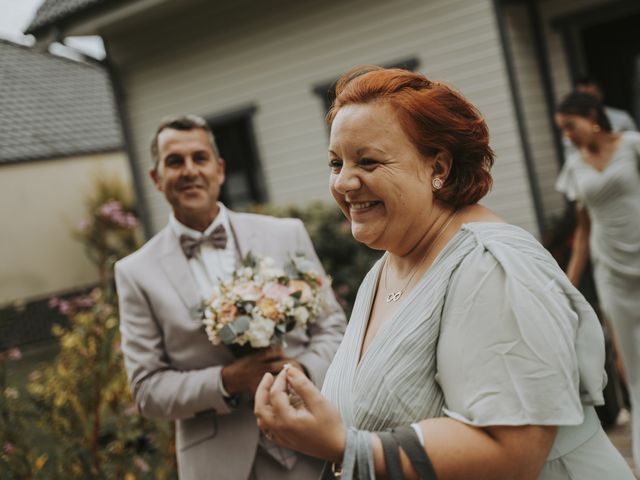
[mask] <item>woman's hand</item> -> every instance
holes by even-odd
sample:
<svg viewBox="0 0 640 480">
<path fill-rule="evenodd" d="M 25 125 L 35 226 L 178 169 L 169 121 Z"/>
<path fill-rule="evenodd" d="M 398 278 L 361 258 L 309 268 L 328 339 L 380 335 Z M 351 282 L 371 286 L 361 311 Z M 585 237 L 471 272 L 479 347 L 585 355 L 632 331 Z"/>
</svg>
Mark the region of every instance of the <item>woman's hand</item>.
<svg viewBox="0 0 640 480">
<path fill-rule="evenodd" d="M 344 453 L 346 438 L 346 430 L 338 412 L 321 394 L 314 385 L 302 372 L 295 368 L 285 368 L 275 378 L 269 373 L 265 374 L 256 391 L 255 408 L 259 428 L 278 445 L 296 450 L 308 455 L 330 461 L 340 462 Z M 294 402 L 297 406 L 291 405 L 289 392 L 297 394 L 303 402 Z"/>
</svg>

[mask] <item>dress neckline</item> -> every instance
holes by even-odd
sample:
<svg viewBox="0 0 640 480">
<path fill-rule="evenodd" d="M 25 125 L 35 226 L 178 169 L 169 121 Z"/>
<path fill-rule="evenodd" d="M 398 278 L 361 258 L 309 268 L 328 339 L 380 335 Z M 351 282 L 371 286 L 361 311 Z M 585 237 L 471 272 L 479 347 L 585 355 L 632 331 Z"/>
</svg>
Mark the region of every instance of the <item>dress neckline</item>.
<svg viewBox="0 0 640 480">
<path fill-rule="evenodd" d="M 617 140 L 617 145 L 607 162 L 603 165 L 602 169 L 598 169 L 587 160 L 586 161 L 578 149 L 577 152 L 582 163 L 588 167 L 591 170 L 599 175 L 603 175 L 614 162 L 619 155 L 620 151 L 621 151 L 626 137 L 625 132 L 620 132 L 620 136 Z"/>
<path fill-rule="evenodd" d="M 371 349 L 379 343 L 379 337 L 383 337 L 389 326 L 397 323 L 397 319 L 408 307 L 414 301 L 415 297 L 420 290 L 423 284 L 434 272 L 448 252 L 456 242 L 463 232 L 469 230 L 468 225 L 471 223 L 491 223 L 502 224 L 498 222 L 470 222 L 462 224 L 459 228 L 447 242 L 421 277 L 409 293 L 402 304 L 391 317 L 384 321 L 369 344 L 366 351 L 362 351 L 367 330 L 370 323 L 374 299 L 376 298 L 378 291 L 381 274 L 385 260 L 389 253 L 385 252 L 383 256 L 377 261 L 375 275 L 373 279 L 373 287 L 367 295 L 364 316 L 365 320 L 360 327 L 357 340 L 356 363 L 356 372 L 366 359 Z"/>
</svg>

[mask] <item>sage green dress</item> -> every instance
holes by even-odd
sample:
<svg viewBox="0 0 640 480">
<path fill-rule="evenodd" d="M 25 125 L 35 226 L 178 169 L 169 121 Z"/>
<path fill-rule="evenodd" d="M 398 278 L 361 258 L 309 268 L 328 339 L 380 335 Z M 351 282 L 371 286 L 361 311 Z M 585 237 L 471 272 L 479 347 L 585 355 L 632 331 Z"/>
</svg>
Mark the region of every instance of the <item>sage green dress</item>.
<svg viewBox="0 0 640 480">
<path fill-rule="evenodd" d="M 570 283 L 548 252 L 527 232 L 515 226 L 495 223 L 466 223 L 448 243 L 393 317 L 384 323 L 359 362 L 360 351 L 384 259 L 379 260 L 365 278 L 359 290 L 347 331 L 325 378 L 323 393 L 339 410 L 346 424 L 360 429 L 375 431 L 445 415 L 474 426 L 515 425 L 559 425 L 558 434 L 540 478 L 546 480 L 559 479 L 592 480 L 607 478 L 621 480 L 634 478 L 624 460 L 602 431 L 593 407 L 603 403 L 602 390 L 605 383 L 603 335 L 597 317 L 582 296 Z"/>
<path fill-rule="evenodd" d="M 640 132 L 623 132 L 617 148 L 609 162 L 602 171 L 598 171 L 582 159 L 577 149 L 568 157 L 558 178 L 556 188 L 570 199 L 582 202 L 590 215 L 591 229 L 589 241 L 594 278 L 601 308 L 613 327 L 625 369 L 627 385 L 631 400 L 632 420 L 631 424 L 633 457 L 636 469 L 640 469 L 640 415 L 633 412 L 640 412 Z"/>
</svg>

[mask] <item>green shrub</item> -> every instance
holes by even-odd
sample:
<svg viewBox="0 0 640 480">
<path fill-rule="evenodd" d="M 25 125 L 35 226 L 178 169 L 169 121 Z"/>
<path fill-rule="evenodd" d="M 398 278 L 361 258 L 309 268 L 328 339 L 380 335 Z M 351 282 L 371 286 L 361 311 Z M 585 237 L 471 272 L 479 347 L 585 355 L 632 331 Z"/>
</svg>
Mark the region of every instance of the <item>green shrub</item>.
<svg viewBox="0 0 640 480">
<path fill-rule="evenodd" d="M 139 416 L 129 390 L 120 347 L 116 299 L 113 287 L 113 264 L 137 248 L 141 237 L 130 197 L 122 184 L 112 179 L 98 181 L 94 196 L 87 201 L 89 218 L 80 225 L 76 235 L 85 245 L 88 254 L 98 269 L 100 286 L 88 294 L 69 299 L 52 298 L 49 304 L 68 319 L 66 326 L 54 326 L 54 334 L 59 343 L 59 352 L 49 365 L 32 372 L 23 391 L 6 386 L 6 362 L 17 357 L 16 350 L 0 354 L 0 439 L 0 471 L 3 479 L 114 479 L 135 480 L 154 479 L 167 480 L 177 478 L 172 426 L 169 422 L 153 422 Z"/>
</svg>

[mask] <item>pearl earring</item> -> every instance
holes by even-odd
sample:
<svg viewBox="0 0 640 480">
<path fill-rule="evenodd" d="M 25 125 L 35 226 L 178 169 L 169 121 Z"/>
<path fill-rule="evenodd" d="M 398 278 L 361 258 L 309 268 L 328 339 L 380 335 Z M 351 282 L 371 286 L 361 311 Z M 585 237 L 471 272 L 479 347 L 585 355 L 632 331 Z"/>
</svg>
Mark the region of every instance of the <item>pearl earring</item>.
<svg viewBox="0 0 640 480">
<path fill-rule="evenodd" d="M 601 127 L 597 124 L 594 124 L 593 126 L 593 130 L 596 134 L 597 133 L 601 131 Z"/>
<path fill-rule="evenodd" d="M 434 177 L 432 180 L 432 186 L 435 191 L 439 190 L 443 187 L 443 183 L 442 179 L 438 177 Z"/>
</svg>

